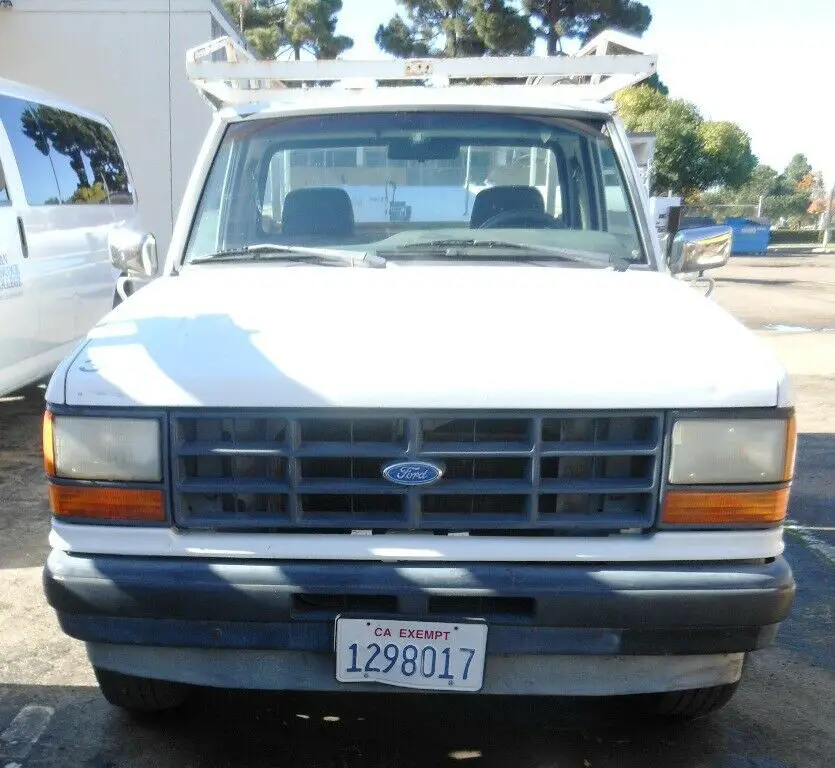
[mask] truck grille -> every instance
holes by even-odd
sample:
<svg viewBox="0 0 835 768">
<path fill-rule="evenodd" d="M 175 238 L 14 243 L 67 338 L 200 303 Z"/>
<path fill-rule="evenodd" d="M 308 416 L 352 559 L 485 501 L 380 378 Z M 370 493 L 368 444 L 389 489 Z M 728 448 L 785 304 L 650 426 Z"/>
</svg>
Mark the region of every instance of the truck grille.
<svg viewBox="0 0 835 768">
<path fill-rule="evenodd" d="M 391 531 L 535 535 L 646 528 L 654 522 L 661 461 L 663 415 L 659 413 L 536 413 L 507 415 L 487 413 L 356 413 L 327 411 L 286 412 L 280 411 L 175 413 L 171 423 L 175 522 L 180 528 L 199 529 L 385 533 Z M 442 478 L 431 486 L 403 487 L 385 479 L 382 468 L 399 461 L 427 461 L 444 469 Z"/>
</svg>

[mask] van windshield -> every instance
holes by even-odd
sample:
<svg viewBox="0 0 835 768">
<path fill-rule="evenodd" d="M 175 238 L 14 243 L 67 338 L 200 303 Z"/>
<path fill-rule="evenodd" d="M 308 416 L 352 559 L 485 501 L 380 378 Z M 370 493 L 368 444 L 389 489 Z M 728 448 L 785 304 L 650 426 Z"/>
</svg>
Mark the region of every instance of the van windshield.
<svg viewBox="0 0 835 768">
<path fill-rule="evenodd" d="M 334 249 L 378 254 L 388 258 L 502 258 L 532 252 L 571 255 L 555 262 L 576 264 L 647 263 L 627 187 L 604 122 L 478 112 L 394 111 L 254 119 L 229 126 L 213 163 L 191 232 L 185 260 L 204 261 L 213 254 L 243 251 L 253 246 L 263 252 L 270 244 Z"/>
</svg>

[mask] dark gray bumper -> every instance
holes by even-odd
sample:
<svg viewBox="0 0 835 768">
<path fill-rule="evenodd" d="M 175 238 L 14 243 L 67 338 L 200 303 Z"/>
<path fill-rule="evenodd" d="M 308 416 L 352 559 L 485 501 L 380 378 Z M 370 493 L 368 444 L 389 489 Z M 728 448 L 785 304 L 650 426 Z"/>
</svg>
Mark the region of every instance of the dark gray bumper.
<svg viewBox="0 0 835 768">
<path fill-rule="evenodd" d="M 768 644 L 791 608 L 795 587 L 791 569 L 782 557 L 766 563 L 566 565 L 472 563 L 456 565 L 288 561 L 207 561 L 190 559 L 84 556 L 52 551 L 44 571 L 44 589 L 65 633 L 88 642 L 188 648 L 215 648 L 329 652 L 333 642 L 333 620 L 337 614 L 443 619 L 480 616 L 490 624 L 488 654 L 539 654 L 644 655 L 734 653 L 755 650 Z"/>
</svg>

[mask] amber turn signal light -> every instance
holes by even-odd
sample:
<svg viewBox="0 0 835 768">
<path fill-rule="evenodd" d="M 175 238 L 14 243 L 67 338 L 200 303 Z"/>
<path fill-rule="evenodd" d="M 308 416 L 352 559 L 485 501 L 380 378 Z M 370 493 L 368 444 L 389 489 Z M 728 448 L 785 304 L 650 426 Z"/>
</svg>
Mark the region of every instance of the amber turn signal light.
<svg viewBox="0 0 835 768">
<path fill-rule="evenodd" d="M 42 435 L 44 462 L 45 473 L 52 478 L 56 475 L 54 445 L 54 419 L 53 414 L 49 411 L 45 411 L 42 424 Z"/>
<path fill-rule="evenodd" d="M 665 494 L 661 518 L 662 522 L 669 525 L 772 525 L 780 523 L 786 516 L 789 497 L 789 488 L 750 491 L 698 491 L 670 490 Z"/>
<path fill-rule="evenodd" d="M 156 490 L 75 486 L 63 486 L 50 484 L 49 493 L 51 507 L 54 515 L 60 518 L 79 518 L 120 521 L 149 522 L 165 522 L 164 494 L 162 490 Z"/>
</svg>

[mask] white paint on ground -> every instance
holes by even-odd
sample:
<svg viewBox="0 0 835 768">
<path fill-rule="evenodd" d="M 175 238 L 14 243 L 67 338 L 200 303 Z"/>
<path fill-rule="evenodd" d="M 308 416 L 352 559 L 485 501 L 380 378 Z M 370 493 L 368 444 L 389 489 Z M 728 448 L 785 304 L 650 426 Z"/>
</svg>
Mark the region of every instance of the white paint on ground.
<svg viewBox="0 0 835 768">
<path fill-rule="evenodd" d="M 26 757 L 45 731 L 54 713 L 54 709 L 50 707 L 37 705 L 27 705 L 21 709 L 6 729 L 0 735 L 0 742 L 3 742 L 7 757 L 19 760 Z"/>
<path fill-rule="evenodd" d="M 835 328 L 824 327 L 820 328 L 813 328 L 784 324 L 769 324 L 764 327 L 764 330 L 779 333 L 807 333 L 822 332 L 826 333 L 831 332 L 835 332 Z"/>
<path fill-rule="evenodd" d="M 835 566 L 835 546 L 828 544 L 810 532 L 810 527 L 804 526 L 799 524 L 795 521 L 789 521 L 785 529 L 794 533 L 810 549 L 825 559 L 830 565 Z"/>
</svg>

